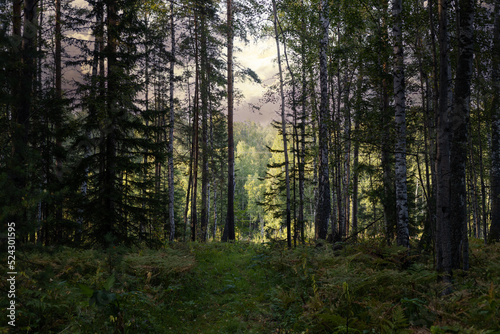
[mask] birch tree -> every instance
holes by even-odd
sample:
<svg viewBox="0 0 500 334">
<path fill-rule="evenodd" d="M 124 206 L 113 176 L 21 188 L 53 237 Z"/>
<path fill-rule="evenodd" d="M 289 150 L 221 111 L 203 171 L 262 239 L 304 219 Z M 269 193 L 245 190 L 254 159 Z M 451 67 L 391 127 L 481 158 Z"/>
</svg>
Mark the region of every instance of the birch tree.
<svg viewBox="0 0 500 334">
<path fill-rule="evenodd" d="M 392 6 L 393 22 L 394 52 L 394 91 L 395 113 L 396 132 L 395 163 L 396 185 L 397 234 L 397 244 L 409 248 L 408 211 L 407 180 L 406 151 L 406 127 L 405 94 L 404 63 L 402 32 L 402 0 L 393 0 Z"/>
</svg>

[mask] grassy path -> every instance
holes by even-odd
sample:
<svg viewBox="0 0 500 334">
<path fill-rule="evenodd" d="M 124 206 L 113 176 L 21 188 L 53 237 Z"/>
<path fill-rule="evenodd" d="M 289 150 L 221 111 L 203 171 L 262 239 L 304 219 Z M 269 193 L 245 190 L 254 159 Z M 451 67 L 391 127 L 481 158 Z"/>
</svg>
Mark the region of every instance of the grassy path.
<svg viewBox="0 0 500 334">
<path fill-rule="evenodd" d="M 271 331 L 272 323 L 272 310 L 269 302 L 273 289 L 278 283 L 277 276 L 265 263 L 266 255 L 259 252 L 259 248 L 248 245 L 221 245 L 206 247 L 202 245 L 197 245 L 191 249 L 197 264 L 190 274 L 185 276 L 181 287 L 173 287 L 170 303 L 166 303 L 167 308 L 166 313 L 168 328 L 172 333 L 267 333 Z"/>
<path fill-rule="evenodd" d="M 114 248 L 105 251 L 63 248 L 59 249 L 44 248 L 27 251 L 19 262 L 19 277 L 16 281 L 17 332 L 34 333 L 143 333 L 166 334 L 219 333 L 308 333 L 312 334 L 353 333 L 500 333 L 500 310 L 498 306 L 500 267 L 500 244 L 485 246 L 481 240 L 471 240 L 471 270 L 467 273 L 455 272 L 453 293 L 445 297 L 441 293 L 443 287 L 438 281 L 429 256 L 413 253 L 409 257 L 406 248 L 388 247 L 383 240 L 368 240 L 356 245 L 349 245 L 334 253 L 330 247 L 319 248 L 304 246 L 289 250 L 277 244 L 265 246 L 240 242 L 232 244 L 218 243 L 179 243 L 162 249 Z M 5 316 L 0 323 L 0 333 L 10 333 Z M 0 283 L 0 290 L 7 291 L 7 280 Z M 1 307 L 8 307 L 2 299 Z M 0 270 L 8 270 L 0 264 Z"/>
</svg>

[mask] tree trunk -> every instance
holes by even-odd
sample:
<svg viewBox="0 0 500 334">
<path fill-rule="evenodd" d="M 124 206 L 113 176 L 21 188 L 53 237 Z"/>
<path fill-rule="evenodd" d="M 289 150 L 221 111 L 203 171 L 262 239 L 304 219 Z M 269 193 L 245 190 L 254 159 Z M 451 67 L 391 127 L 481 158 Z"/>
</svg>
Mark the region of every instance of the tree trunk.
<svg viewBox="0 0 500 334">
<path fill-rule="evenodd" d="M 488 240 L 491 242 L 496 241 L 500 241 L 500 101 L 499 103 L 500 95 L 500 1 L 496 0 L 494 12 L 495 18 L 493 52 L 493 71 L 492 75 L 493 83 L 493 100 L 491 105 L 492 123 L 492 142 L 491 153 L 492 157 L 491 176 L 491 225 Z"/>
<path fill-rule="evenodd" d="M 388 50 L 390 50 L 388 43 L 389 38 L 388 34 L 387 19 L 383 13 L 379 33 L 380 45 L 378 61 L 381 68 L 380 97 L 380 107 L 382 135 L 381 154 L 381 160 L 383 191 L 382 205 L 383 205 L 385 229 L 385 235 L 387 243 L 391 244 L 394 234 L 394 229 L 396 222 L 396 205 L 394 175 L 394 145 L 391 132 L 394 125 L 393 115 L 389 107 L 390 91 L 388 82 L 389 78 L 389 57 Z M 387 12 L 388 3 L 382 0 L 381 5 L 384 13 Z"/>
<path fill-rule="evenodd" d="M 343 228 L 344 234 L 343 239 L 349 235 L 350 209 L 351 205 L 350 196 L 351 168 L 351 119 L 350 96 L 350 90 L 352 79 L 345 75 L 344 111 L 343 115 L 344 129 L 344 133 L 342 139 L 344 143 L 344 161 L 342 185 L 342 189 L 343 205 L 342 209 L 344 213 L 343 216 Z"/>
<path fill-rule="evenodd" d="M 104 131 L 105 135 L 105 149 L 104 192 L 104 210 L 106 210 L 106 215 L 101 222 L 101 226 L 98 237 L 104 246 L 109 246 L 111 242 L 108 234 L 115 236 L 118 232 L 123 233 L 127 232 L 116 229 L 117 219 L 116 204 L 117 194 L 119 190 L 117 189 L 116 164 L 116 128 L 117 106 L 116 96 L 118 89 L 118 80 L 119 80 L 117 59 L 118 37 L 118 23 L 117 6 L 115 1 L 109 1 L 107 5 L 107 38 L 108 42 L 107 49 L 107 61 L 108 59 L 107 74 L 107 127 Z"/>
<path fill-rule="evenodd" d="M 451 284 L 452 263 L 450 227 L 450 135 L 449 112 L 449 69 L 447 15 L 448 0 L 439 0 L 439 47 L 440 51 L 439 100 L 439 111 L 437 117 L 437 153 L 436 158 L 437 180 L 437 193 L 436 214 L 437 218 L 436 235 L 436 267 L 439 273 L 444 274 L 443 279 L 447 284 Z M 451 286 L 444 292 L 447 293 L 451 291 Z"/>
<path fill-rule="evenodd" d="M 145 13 L 144 22 L 146 32 L 144 45 L 145 51 L 144 50 L 145 58 L 145 74 L 144 72 L 145 80 L 145 116 L 145 126 L 149 128 L 149 85 L 150 81 L 149 62 L 149 49 L 148 45 L 149 41 L 148 30 L 148 15 Z M 160 164 L 155 158 L 155 193 L 159 194 Z M 146 151 L 143 156 L 143 179 L 146 184 L 148 177 L 148 152 Z M 146 235 L 147 217 L 139 222 L 139 241 Z M 157 121 L 158 116 L 156 116 L 154 122 L 153 126 L 158 126 Z M 158 143 L 159 141 L 159 134 L 155 136 L 155 142 Z M 142 196 L 146 196 L 146 190 L 145 187 L 142 191 Z M 141 206 L 144 211 L 145 208 L 145 202 L 143 202 Z M 150 136 L 146 133 L 146 140 Z"/>
<path fill-rule="evenodd" d="M 481 209 L 482 223 L 482 227 L 484 243 L 487 243 L 487 220 L 486 197 L 486 186 L 484 176 L 483 153 L 482 141 L 480 137 L 479 144 L 479 173 L 481 188 Z M 479 122 L 481 128 L 481 121 L 480 123 Z"/>
<path fill-rule="evenodd" d="M 285 105 L 283 74 L 282 71 L 280 50 L 278 30 L 276 1 L 272 0 L 273 7 L 274 27 L 275 38 L 277 50 L 278 65 L 280 82 L 281 110 L 281 127 L 283 139 L 285 166 L 286 206 L 286 216 L 287 238 L 287 244 L 290 249 L 291 247 L 291 222 L 290 199 L 290 186 L 289 171 L 288 148 L 286 128 Z"/>
<path fill-rule="evenodd" d="M 175 121 L 174 98 L 174 83 L 175 79 L 174 75 L 175 61 L 175 37 L 174 14 L 174 2 L 171 0 L 170 5 L 170 23 L 171 45 L 171 53 L 169 73 L 169 107 L 170 111 L 168 153 L 168 180 L 169 202 L 169 212 L 170 234 L 169 238 L 170 242 L 173 242 L 175 238 L 175 223 L 174 200 L 174 165 L 173 161 L 174 149 L 174 125 Z"/>
<path fill-rule="evenodd" d="M 200 30 L 201 30 L 201 67 L 200 71 L 201 79 L 201 101 L 202 123 L 202 195 L 200 226 L 200 241 L 206 241 L 209 216 L 209 203 L 208 199 L 209 195 L 209 168 L 208 159 L 209 155 L 208 136 L 208 127 L 209 99 L 209 69 L 210 65 L 208 61 L 208 45 L 207 38 L 208 30 L 206 27 L 207 23 L 206 8 L 202 7 Z"/>
<path fill-rule="evenodd" d="M 318 201 L 315 220 L 315 223 L 318 230 L 318 239 L 327 239 L 328 226 L 331 208 L 330 197 L 329 175 L 328 156 L 328 134 L 329 112 L 328 89 L 327 54 L 328 38 L 328 27 L 329 23 L 327 17 L 328 9 L 326 0 L 321 0 L 320 17 L 321 30 L 320 51 L 320 81 L 321 95 L 319 117 L 318 121 L 319 131 L 319 172 L 318 195 Z"/>
<path fill-rule="evenodd" d="M 228 75 L 227 73 L 228 115 L 228 201 L 226 223 L 223 234 L 222 241 L 235 240 L 234 204 L 234 149 L 233 126 L 233 113 L 234 105 L 233 86 L 234 82 L 233 75 L 233 15 L 232 0 L 227 0 L 227 57 L 227 67 Z"/>
<path fill-rule="evenodd" d="M 354 242 L 356 242 L 358 238 L 358 212 L 359 198 L 358 200 L 359 192 L 359 136 L 359 129 L 360 117 L 359 112 L 360 111 L 356 110 L 354 116 L 354 135 L 355 137 L 353 153 L 353 159 L 352 202 L 352 233 Z M 356 105 L 360 106 L 363 100 L 363 93 L 362 89 L 363 79 L 363 74 L 362 69 L 359 74 L 357 84 L 356 100 Z"/>
<path fill-rule="evenodd" d="M 395 112 L 396 136 L 395 156 L 396 192 L 397 240 L 397 245 L 409 248 L 408 211 L 407 180 L 406 151 L 406 118 L 405 107 L 406 107 L 405 98 L 404 59 L 402 33 L 402 20 L 401 16 L 402 10 L 402 0 L 393 0 L 392 7 L 393 18 L 394 54 L 394 90 Z"/>
<path fill-rule="evenodd" d="M 193 160 L 193 172 L 191 202 L 191 240 L 196 241 L 197 215 L 197 192 L 198 170 L 199 148 L 199 103 L 200 77 L 199 54 L 199 48 L 198 44 L 199 36 L 198 17 L 198 13 L 195 13 L 195 41 L 194 39 L 195 47 L 195 90 L 194 99 L 193 130 L 192 152 Z"/>
<path fill-rule="evenodd" d="M 305 172 L 305 132 L 307 115 L 306 111 L 307 93 L 306 70 L 306 46 L 305 48 L 306 30 L 305 19 L 302 17 L 301 51 L 302 73 L 301 112 L 301 117 L 300 126 L 301 134 L 299 154 L 299 162 L 298 166 L 299 172 L 299 207 L 298 220 L 300 232 L 300 238 L 302 243 L 305 243 L 304 233 L 305 228 L 304 227 L 305 223 L 304 216 L 304 194 Z M 300 5 L 304 6 L 303 0 Z"/>
<path fill-rule="evenodd" d="M 25 195 L 27 183 L 27 172 L 28 146 L 30 126 L 30 119 L 32 104 L 33 78 L 36 69 L 36 65 L 34 61 L 35 50 L 36 26 L 35 17 L 36 1 L 32 0 L 25 0 L 23 8 L 20 1 L 13 1 L 12 33 L 16 40 L 21 41 L 22 39 L 22 44 L 13 45 L 14 62 L 22 62 L 22 66 L 16 65 L 20 69 L 15 72 L 17 78 L 14 82 L 13 88 L 14 104 L 12 114 L 12 119 L 14 123 L 12 137 L 12 161 L 10 162 L 8 178 L 12 181 L 15 193 L 12 197 L 11 205 L 15 207 L 15 213 L 8 219 L 16 222 L 16 231 L 19 232 L 19 236 L 27 236 L 31 229 L 28 225 L 26 209 L 18 207 Z M 24 27 L 21 40 L 21 10 L 23 10 L 24 20 Z"/>
<path fill-rule="evenodd" d="M 459 55 L 455 84 L 454 104 L 451 116 L 451 124 L 452 134 L 450 158 L 451 170 L 451 176 L 450 190 L 451 194 L 450 205 L 451 251 L 452 257 L 452 268 L 456 269 L 461 268 L 465 270 L 469 269 L 468 250 L 467 221 L 467 198 L 466 175 L 467 149 L 470 106 L 471 84 L 473 53 L 473 34 L 474 0 L 459 0 L 459 37 L 458 41 Z"/>
<path fill-rule="evenodd" d="M 56 146 L 60 152 L 62 148 L 62 144 L 61 137 L 59 133 L 61 128 L 61 121 L 63 112 L 62 107 L 62 96 L 63 98 L 62 89 L 62 49 L 61 42 L 62 38 L 61 23 L 61 0 L 55 0 L 55 59 L 55 90 L 57 105 L 57 116 L 55 121 L 56 141 Z M 55 218 L 56 224 L 55 237 L 60 241 L 62 241 L 62 232 L 61 228 L 62 224 L 63 212 L 62 201 L 58 201 L 55 207 Z M 63 182 L 62 177 L 62 159 L 60 154 L 55 154 L 56 161 L 55 170 L 56 181 L 59 185 Z M 58 188 L 62 188 L 60 185 Z"/>
</svg>

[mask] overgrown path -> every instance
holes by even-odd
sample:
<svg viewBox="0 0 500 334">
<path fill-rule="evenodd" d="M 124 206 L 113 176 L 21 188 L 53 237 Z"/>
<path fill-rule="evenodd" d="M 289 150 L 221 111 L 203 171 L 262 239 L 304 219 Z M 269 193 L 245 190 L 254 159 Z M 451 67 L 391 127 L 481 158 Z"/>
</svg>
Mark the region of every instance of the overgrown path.
<svg viewBox="0 0 500 334">
<path fill-rule="evenodd" d="M 275 327 L 275 316 L 271 300 L 276 290 L 280 288 L 280 279 L 282 275 L 277 268 L 272 268 L 268 262 L 268 255 L 262 252 L 263 248 L 246 244 L 229 245 L 225 244 L 207 246 L 199 245 L 191 246 L 190 252 L 195 258 L 196 264 L 189 274 L 183 276 L 183 281 L 169 288 L 171 292 L 170 301 L 165 303 L 168 328 L 172 333 L 260 333 L 267 332 Z"/>
<path fill-rule="evenodd" d="M 16 283 L 16 330 L 27 333 L 159 333 L 207 333 L 451 333 L 500 333 L 500 310 L 498 306 L 500 267 L 500 243 L 486 246 L 481 240 L 471 240 L 471 270 L 467 273 L 457 272 L 454 277 L 454 293 L 445 297 L 441 293 L 444 286 L 438 283 L 430 255 L 414 252 L 409 256 L 406 247 L 387 246 L 385 240 L 371 239 L 333 251 L 329 246 L 320 247 L 302 246 L 290 250 L 280 244 L 272 243 L 266 246 L 249 243 L 177 243 L 161 249 L 113 247 L 106 250 L 39 247 L 21 252 L 16 262 L 19 274 Z M 8 317 L 0 319 L 0 333 L 9 333 Z M 0 282 L 0 290 L 8 292 L 7 279 Z M 1 308 L 8 308 L 5 297 L 0 302 Z M 7 272 L 6 266 L 0 263 L 0 270 Z"/>
</svg>

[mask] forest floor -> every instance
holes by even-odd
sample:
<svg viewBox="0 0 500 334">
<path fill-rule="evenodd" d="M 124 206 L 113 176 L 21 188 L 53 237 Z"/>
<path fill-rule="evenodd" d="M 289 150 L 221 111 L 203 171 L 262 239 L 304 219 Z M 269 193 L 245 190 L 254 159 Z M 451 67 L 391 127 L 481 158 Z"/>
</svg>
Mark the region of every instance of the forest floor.
<svg viewBox="0 0 500 334">
<path fill-rule="evenodd" d="M 261 244 L 243 243 L 181 243 L 157 250 L 142 248 L 111 248 L 105 251 L 47 247 L 26 249 L 18 254 L 16 294 L 16 333 L 276 333 L 500 333 L 500 312 L 498 301 L 500 290 L 500 244 L 485 246 L 478 240 L 471 240 L 471 270 L 467 273 L 457 271 L 454 275 L 454 293 L 442 297 L 443 288 L 433 269 L 432 256 L 385 245 L 381 240 L 368 240 L 334 251 L 330 245 L 319 247 L 301 245 L 290 251 L 280 243 Z M 6 317 L 1 317 L 0 332 L 9 333 Z M 6 280 L 1 280 L 0 289 L 7 292 Z M 2 297 L 1 308 L 5 310 L 7 304 Z"/>
</svg>

